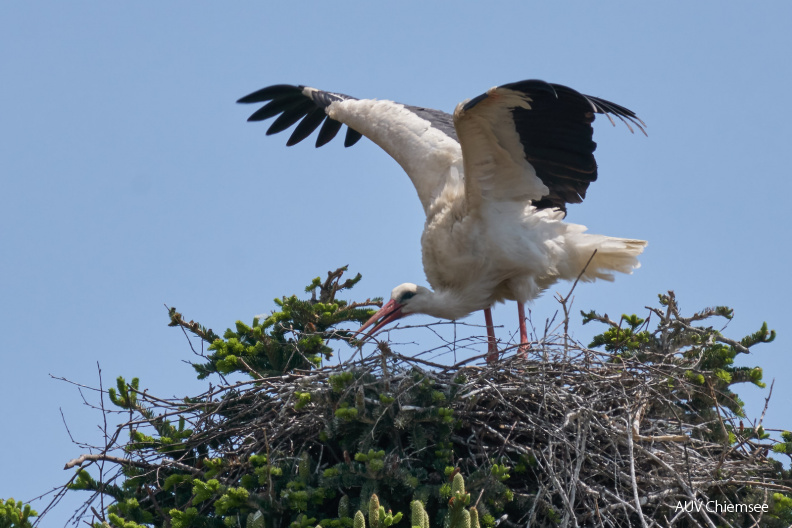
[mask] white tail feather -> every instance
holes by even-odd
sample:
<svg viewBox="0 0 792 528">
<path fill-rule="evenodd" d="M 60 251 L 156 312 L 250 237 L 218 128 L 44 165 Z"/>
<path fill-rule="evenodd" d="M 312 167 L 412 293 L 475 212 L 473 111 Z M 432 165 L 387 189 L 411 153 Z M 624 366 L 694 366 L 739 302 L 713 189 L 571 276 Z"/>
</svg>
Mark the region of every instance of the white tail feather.
<svg viewBox="0 0 792 528">
<path fill-rule="evenodd" d="M 587 282 L 597 279 L 613 281 L 614 277 L 613 272 L 631 274 L 633 270 L 640 267 L 640 263 L 637 258 L 647 245 L 647 241 L 631 239 L 627 239 L 597 235 L 581 234 L 581 239 L 575 247 L 576 253 L 569 263 L 576 269 L 567 269 L 570 274 L 565 278 L 572 278 L 577 277 L 585 267 L 585 272 L 580 279 Z M 591 258 L 596 249 L 596 254 Z M 591 261 L 586 268 L 590 258 Z"/>
</svg>

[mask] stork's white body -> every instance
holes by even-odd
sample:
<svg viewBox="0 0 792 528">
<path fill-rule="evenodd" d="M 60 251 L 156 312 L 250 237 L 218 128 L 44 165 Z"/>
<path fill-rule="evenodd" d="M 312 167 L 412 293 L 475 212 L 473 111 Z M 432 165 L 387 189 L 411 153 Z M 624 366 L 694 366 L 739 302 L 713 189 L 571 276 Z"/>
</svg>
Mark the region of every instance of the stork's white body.
<svg viewBox="0 0 792 528">
<path fill-rule="evenodd" d="M 453 116 L 440 112 L 383 100 L 361 100 L 308 87 L 276 85 L 242 98 L 241 103 L 272 101 L 250 117 L 255 121 L 281 114 L 267 133 L 279 132 L 302 118 L 288 144 L 300 142 L 328 118 L 318 135 L 317 147 L 333 139 L 343 122 L 349 127 L 345 144 L 349 147 L 364 135 L 381 147 L 401 165 L 414 184 L 426 216 L 422 245 L 423 266 L 433 291 L 407 283 L 393 290 L 388 321 L 415 312 L 456 320 L 478 310 L 486 310 L 499 301 L 514 300 L 521 306 L 560 279 L 573 280 L 583 272 L 581 280 L 613 279 L 613 272 L 629 273 L 640 265 L 636 258 L 644 249 L 645 241 L 586 234 L 586 227 L 564 222 L 566 204 L 581 202 L 589 184 L 597 178 L 591 124 L 595 113 L 612 114 L 641 129 L 642 122 L 629 110 L 613 103 L 540 81 L 523 81 L 491 89 L 475 99 L 458 104 Z M 521 319 L 521 337 L 525 340 L 525 327 Z M 495 335 L 490 333 L 491 352 Z"/>
</svg>

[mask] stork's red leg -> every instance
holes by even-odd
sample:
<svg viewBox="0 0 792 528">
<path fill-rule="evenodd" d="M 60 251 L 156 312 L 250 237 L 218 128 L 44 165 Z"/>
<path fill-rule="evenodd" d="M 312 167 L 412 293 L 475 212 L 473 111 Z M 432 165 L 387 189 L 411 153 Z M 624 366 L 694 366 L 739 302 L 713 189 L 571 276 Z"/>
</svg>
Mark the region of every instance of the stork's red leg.
<svg viewBox="0 0 792 528">
<path fill-rule="evenodd" d="M 498 354 L 497 345 L 495 337 L 493 321 L 490 307 L 484 310 L 486 328 L 487 330 L 488 352 L 486 360 L 489 363 L 497 360 Z"/>
<path fill-rule="evenodd" d="M 518 302 L 518 309 L 519 325 L 520 337 L 519 356 L 524 358 L 527 354 L 527 352 L 530 348 L 528 341 L 525 312 L 523 303 Z"/>
</svg>

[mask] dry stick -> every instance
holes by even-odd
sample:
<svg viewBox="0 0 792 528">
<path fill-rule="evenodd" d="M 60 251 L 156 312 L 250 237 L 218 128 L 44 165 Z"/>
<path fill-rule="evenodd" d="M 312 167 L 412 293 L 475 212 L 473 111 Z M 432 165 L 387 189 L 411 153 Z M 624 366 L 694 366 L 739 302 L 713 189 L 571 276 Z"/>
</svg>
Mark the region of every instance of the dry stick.
<svg viewBox="0 0 792 528">
<path fill-rule="evenodd" d="M 245 362 L 243 358 L 240 357 L 236 358 L 240 361 L 248 373 L 252 375 L 255 379 L 260 380 L 266 379 L 261 375 L 261 374 L 256 371 Z"/>
<path fill-rule="evenodd" d="M 68 383 L 82 389 L 84 389 L 98 392 L 99 390 L 98 388 L 92 387 L 82 384 L 73 381 L 66 378 L 49 374 L 50 378 Z"/>
<path fill-rule="evenodd" d="M 571 480 L 570 485 L 571 489 L 570 496 L 570 501 L 574 504 L 579 482 L 581 482 L 580 477 L 580 471 L 585 458 L 587 434 L 581 434 L 581 428 L 580 417 L 576 418 L 577 426 L 577 441 L 574 446 L 576 458 L 576 463 L 574 471 L 570 479 Z"/>
<path fill-rule="evenodd" d="M 66 428 L 68 436 L 69 436 L 72 443 L 79 445 L 74 439 L 70 431 L 61 407 L 59 407 L 59 411 L 61 415 L 64 426 Z"/>
<path fill-rule="evenodd" d="M 635 471 L 635 464 L 632 434 L 627 434 L 626 437 L 627 438 L 630 473 L 631 483 L 632 483 L 633 497 L 637 511 L 643 527 L 648 528 L 641 507 Z M 628 413 L 628 422 L 627 427 L 630 427 L 629 422 L 630 422 Z"/>
<path fill-rule="evenodd" d="M 484 492 L 484 488 L 483 487 L 480 491 L 478 496 L 475 502 L 472 506 L 473 507 L 477 507 L 482 497 Z"/>
<path fill-rule="evenodd" d="M 105 519 L 103 515 L 99 515 L 101 514 L 93 507 L 90 508 L 95 517 L 103 522 L 105 522 Z"/>
<path fill-rule="evenodd" d="M 769 405 L 769 401 L 772 395 L 775 379 L 773 379 L 767 396 L 765 399 L 764 407 L 757 425 L 761 426 L 762 424 Z"/>
<path fill-rule="evenodd" d="M 97 360 L 97 370 L 98 368 L 100 402 L 103 420 L 103 427 L 102 431 L 105 439 L 105 446 L 104 453 L 107 453 L 109 449 L 107 429 L 107 414 L 104 407 L 104 392 L 102 383 L 100 363 Z M 104 481 L 104 472 L 105 460 L 102 460 L 99 464 L 99 479 L 100 486 L 98 491 L 100 500 L 100 508 L 103 513 L 105 511 L 104 500 L 104 491 L 106 485 Z"/>
<path fill-rule="evenodd" d="M 564 352 L 566 356 L 568 348 L 569 324 L 569 311 L 567 303 L 575 288 L 582 276 L 585 272 L 596 254 L 598 250 L 595 249 L 579 274 L 575 280 L 567 296 L 562 298 L 560 294 L 556 294 L 557 300 L 561 303 L 564 313 Z"/>
<path fill-rule="evenodd" d="M 163 519 L 168 519 L 168 517 L 162 509 L 150 487 L 143 485 L 144 488 L 148 496 L 155 508 Z"/>
</svg>

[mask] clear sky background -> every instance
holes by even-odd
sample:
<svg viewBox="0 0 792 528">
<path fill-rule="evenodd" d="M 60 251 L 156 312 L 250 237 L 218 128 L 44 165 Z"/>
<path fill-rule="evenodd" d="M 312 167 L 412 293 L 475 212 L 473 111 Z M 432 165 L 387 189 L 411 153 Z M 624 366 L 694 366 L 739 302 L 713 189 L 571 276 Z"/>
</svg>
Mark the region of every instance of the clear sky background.
<svg viewBox="0 0 792 528">
<path fill-rule="evenodd" d="M 346 150 L 339 139 L 318 150 L 311 140 L 286 149 L 286 134 L 265 138 L 266 125 L 244 122 L 254 108 L 234 104 L 236 99 L 266 85 L 281 83 L 304 84 L 357 96 L 382 98 L 445 110 L 495 85 L 531 78 L 560 83 L 631 108 L 648 124 L 649 138 L 598 118 L 595 135 L 600 175 L 584 204 L 570 207 L 569 220 L 589 226 L 591 232 L 649 240 L 640 270 L 613 283 L 584 284 L 576 290 L 575 309 L 644 314 L 660 293 L 673 288 L 686 312 L 725 303 L 737 314 L 724 332 L 735 339 L 756 330 L 764 320 L 780 332 L 775 344 L 760 346 L 743 364 L 763 366 L 766 381 L 777 380 L 765 426 L 791 428 L 790 303 L 790 165 L 792 109 L 792 3 L 780 1 L 749 4 L 719 1 L 653 2 L 307 2 L 3 2 L 0 6 L 0 300 L 0 403 L 0 496 L 28 500 L 69 479 L 62 465 L 85 451 L 70 442 L 60 411 L 76 440 L 99 443 L 101 415 L 83 405 L 77 389 L 49 375 L 98 386 L 97 361 L 106 387 L 119 375 L 138 378 L 154 395 L 181 396 L 205 389 L 185 363 L 193 357 L 181 331 L 167 327 L 166 303 L 219 332 L 239 320 L 272 310 L 272 298 L 301 292 L 312 278 L 344 264 L 364 275 L 354 297 L 387 296 L 394 285 L 407 281 L 425 283 L 419 254 L 423 217 L 415 192 L 397 164 L 366 139 Z M 535 325 L 558 310 L 550 291 L 532 305 Z M 503 336 L 516 330 L 516 311 L 511 304 L 494 311 Z M 45 524 L 61 526 L 84 497 L 74 493 Z M 741 388 L 753 416 L 759 415 L 767 391 Z M 572 329 L 584 342 L 592 331 L 576 317 Z M 483 324 L 482 314 L 473 314 L 468 322 Z"/>
</svg>

